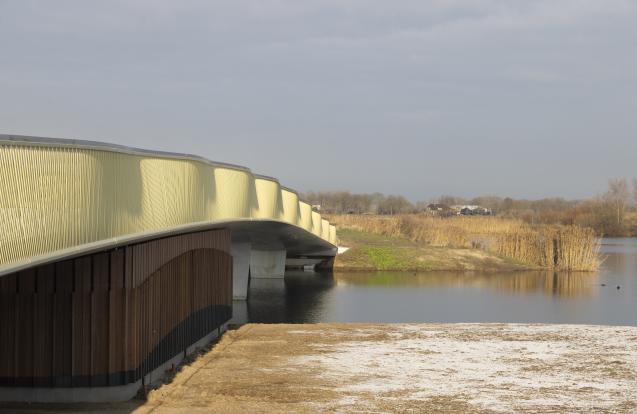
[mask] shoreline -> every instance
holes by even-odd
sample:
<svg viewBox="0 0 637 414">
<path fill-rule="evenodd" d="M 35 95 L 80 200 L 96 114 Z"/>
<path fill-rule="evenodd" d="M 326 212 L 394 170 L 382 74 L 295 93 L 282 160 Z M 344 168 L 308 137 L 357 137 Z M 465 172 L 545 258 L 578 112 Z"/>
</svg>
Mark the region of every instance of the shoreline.
<svg viewBox="0 0 637 414">
<path fill-rule="evenodd" d="M 414 268 L 388 268 L 380 269 L 376 268 L 354 267 L 335 267 L 332 273 L 360 273 L 383 272 L 399 272 L 421 274 L 442 272 L 457 273 L 471 273 L 478 272 L 501 273 L 530 272 L 554 272 L 555 270 L 548 268 L 535 267 L 519 268 L 468 269 L 448 268 L 434 268 L 430 269 Z M 574 270 L 572 271 L 557 271 L 560 272 L 571 272 L 578 273 L 580 272 L 591 273 L 595 271 L 580 271 Z"/>
<path fill-rule="evenodd" d="M 482 248 L 472 247 L 434 246 L 429 244 L 408 239 L 404 237 L 383 235 L 349 228 L 341 228 L 339 234 L 341 247 L 347 247 L 346 251 L 337 255 L 334 262 L 333 271 L 360 272 L 389 271 L 400 271 L 422 273 L 436 271 L 471 271 L 502 272 L 525 271 L 594 272 L 600 269 L 587 268 L 582 270 L 575 268 L 569 269 L 526 263 Z"/>
</svg>

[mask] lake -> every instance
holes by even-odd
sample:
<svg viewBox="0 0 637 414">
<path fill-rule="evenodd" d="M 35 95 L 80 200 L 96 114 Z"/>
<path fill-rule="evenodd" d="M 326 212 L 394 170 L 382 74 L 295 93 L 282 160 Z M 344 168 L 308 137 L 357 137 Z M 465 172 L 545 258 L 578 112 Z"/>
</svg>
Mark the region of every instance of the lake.
<svg viewBox="0 0 637 414">
<path fill-rule="evenodd" d="M 501 322 L 593 324 L 637 326 L 637 238 L 624 239 L 603 239 L 599 248 L 605 260 L 599 272 L 580 273 L 530 272 L 497 273 L 473 272 L 436 272 L 415 274 L 410 272 L 362 272 L 323 274 L 308 272 L 287 272 L 285 279 L 252 279 L 248 301 L 234 303 L 234 323 L 257 322 L 268 323 L 367 322 Z"/>
</svg>

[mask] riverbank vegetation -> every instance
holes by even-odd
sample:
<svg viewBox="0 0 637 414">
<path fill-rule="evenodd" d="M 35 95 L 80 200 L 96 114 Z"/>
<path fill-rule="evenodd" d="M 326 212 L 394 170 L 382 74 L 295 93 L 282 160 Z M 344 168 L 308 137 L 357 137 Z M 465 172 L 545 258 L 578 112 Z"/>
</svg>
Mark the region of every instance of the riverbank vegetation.
<svg viewBox="0 0 637 414">
<path fill-rule="evenodd" d="M 515 199 L 508 197 L 486 196 L 471 198 L 444 196 L 427 201 L 413 203 L 401 196 L 386 196 L 380 193 L 366 194 L 354 194 L 347 192 L 311 192 L 304 194 L 303 198 L 311 204 L 320 206 L 321 212 L 331 214 L 362 214 L 391 215 L 421 213 L 425 215 L 428 211 L 427 206 L 431 203 L 449 206 L 458 205 L 476 205 L 484 207 L 500 218 L 516 219 L 531 225 L 543 224 L 548 225 L 575 225 L 593 229 L 597 237 L 614 237 L 637 236 L 637 180 L 633 180 L 632 185 L 625 179 L 609 179 L 607 191 L 599 196 L 582 200 L 566 200 L 562 198 L 549 198 L 537 200 Z"/>
<path fill-rule="evenodd" d="M 335 271 L 407 271 L 420 272 L 443 271 L 479 271 L 483 272 L 527 270 L 536 268 L 496 254 L 477 249 L 432 246 L 422 242 L 414 241 L 400 235 L 392 235 L 378 234 L 367 231 L 351 228 L 339 227 L 338 233 L 341 241 L 341 245 L 350 248 L 346 252 L 337 256 L 334 265 Z"/>
<path fill-rule="evenodd" d="M 339 227 L 339 236 L 345 246 L 350 241 L 357 248 L 350 255 L 354 256 L 353 262 L 366 259 L 373 264 L 381 264 L 376 268 L 388 270 L 392 269 L 401 270 L 407 266 L 403 264 L 391 266 L 386 263 L 409 261 L 410 253 L 405 254 L 402 259 L 393 256 L 400 254 L 392 251 L 391 246 L 401 239 L 422 247 L 456 249 L 449 257 L 445 257 L 443 261 L 458 259 L 458 249 L 486 254 L 492 266 L 496 258 L 508 259 L 498 264 L 510 267 L 519 265 L 531 268 L 541 268 L 557 270 L 569 270 L 592 271 L 598 269 L 600 262 L 594 230 L 574 225 L 531 225 L 519 219 L 508 219 L 496 217 L 458 216 L 445 218 L 428 216 L 420 214 L 409 214 L 388 216 L 374 215 L 349 215 L 330 215 L 330 221 Z M 377 235 L 390 238 L 385 250 L 377 251 L 374 245 L 369 246 L 370 238 L 363 239 L 365 234 Z M 344 257 L 340 260 L 347 262 L 353 259 Z"/>
</svg>

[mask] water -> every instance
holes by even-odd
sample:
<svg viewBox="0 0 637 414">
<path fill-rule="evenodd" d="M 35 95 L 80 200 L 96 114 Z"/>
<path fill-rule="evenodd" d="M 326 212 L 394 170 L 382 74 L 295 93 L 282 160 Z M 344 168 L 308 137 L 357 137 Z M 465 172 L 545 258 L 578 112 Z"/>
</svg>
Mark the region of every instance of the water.
<svg viewBox="0 0 637 414">
<path fill-rule="evenodd" d="M 626 325 L 637 326 L 637 238 L 629 239 L 603 239 L 600 252 L 606 257 L 601 270 L 595 273 L 570 273 L 532 272 L 496 273 L 466 272 L 462 273 L 441 272 L 418 274 L 403 272 L 343 273 L 324 275 L 305 272 L 290 272 L 285 279 L 252 279 L 248 302 L 235 302 L 235 322 L 291 323 L 342 322 L 512 322 Z"/>
</svg>

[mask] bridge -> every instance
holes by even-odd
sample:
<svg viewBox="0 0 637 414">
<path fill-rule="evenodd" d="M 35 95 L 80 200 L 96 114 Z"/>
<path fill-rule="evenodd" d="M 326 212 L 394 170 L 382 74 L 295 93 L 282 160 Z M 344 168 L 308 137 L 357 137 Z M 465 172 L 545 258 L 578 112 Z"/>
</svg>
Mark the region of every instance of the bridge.
<svg viewBox="0 0 637 414">
<path fill-rule="evenodd" d="M 212 161 L 193 155 L 153 151 L 89 141 L 6 135 L 0 135 L 0 401 L 111 401 L 128 399 L 200 345 L 217 337 L 232 316 L 232 300 L 246 300 L 250 278 L 283 277 L 286 267 L 316 266 L 329 270 L 336 252 L 337 230 L 293 190 L 282 186 L 275 178 L 251 173 L 246 167 Z"/>
</svg>

